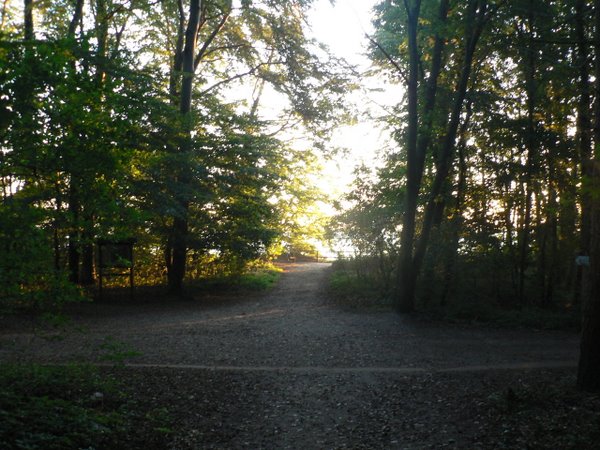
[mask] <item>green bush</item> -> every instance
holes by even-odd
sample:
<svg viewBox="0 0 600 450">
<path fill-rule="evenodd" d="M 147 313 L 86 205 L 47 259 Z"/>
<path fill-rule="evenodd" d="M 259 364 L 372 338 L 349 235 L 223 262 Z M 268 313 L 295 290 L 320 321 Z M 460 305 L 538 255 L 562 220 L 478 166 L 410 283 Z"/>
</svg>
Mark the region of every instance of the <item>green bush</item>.
<svg viewBox="0 0 600 450">
<path fill-rule="evenodd" d="M 244 291 L 258 291 L 265 290 L 274 285 L 281 275 L 282 270 L 271 266 L 251 270 L 245 273 L 237 275 L 211 276 L 196 280 L 191 281 L 190 285 L 194 290 L 207 291 L 229 292 Z"/>
</svg>

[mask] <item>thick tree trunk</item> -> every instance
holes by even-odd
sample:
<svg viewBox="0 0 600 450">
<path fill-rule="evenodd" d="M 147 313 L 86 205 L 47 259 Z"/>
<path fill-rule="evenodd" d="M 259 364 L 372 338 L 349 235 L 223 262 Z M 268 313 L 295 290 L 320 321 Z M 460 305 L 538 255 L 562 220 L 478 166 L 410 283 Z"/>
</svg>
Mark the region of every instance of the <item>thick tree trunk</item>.
<svg viewBox="0 0 600 450">
<path fill-rule="evenodd" d="M 590 187 L 594 195 L 591 205 L 590 230 L 591 237 L 590 254 L 590 262 L 587 295 L 583 300 L 583 317 L 577 383 L 579 389 L 587 391 L 600 391 L 600 256 L 600 202 L 598 194 L 600 190 L 600 105 L 596 102 L 594 122 L 594 135 L 596 148 L 594 154 L 595 160 L 591 168 L 592 182 Z M 594 69 L 595 79 L 595 93 L 600 96 L 600 0 L 595 0 L 594 4 L 595 24 L 594 47 L 596 56 Z"/>
<path fill-rule="evenodd" d="M 591 221 L 591 230 L 590 263 L 586 293 L 583 299 L 583 318 L 577 384 L 579 389 L 589 391 L 600 391 L 600 262 L 600 202 L 597 198 L 592 202 Z M 592 189 L 596 192 L 600 192 L 600 162 L 596 162 L 593 175 Z"/>
</svg>

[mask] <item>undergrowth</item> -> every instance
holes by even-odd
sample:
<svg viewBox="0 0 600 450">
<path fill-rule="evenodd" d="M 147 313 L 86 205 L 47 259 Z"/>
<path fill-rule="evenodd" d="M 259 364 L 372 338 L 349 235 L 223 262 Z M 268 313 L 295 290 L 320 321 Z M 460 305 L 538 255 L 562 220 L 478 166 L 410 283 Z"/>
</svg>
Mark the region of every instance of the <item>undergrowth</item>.
<svg viewBox="0 0 600 450">
<path fill-rule="evenodd" d="M 484 402 L 489 419 L 496 427 L 503 429 L 503 433 L 495 441 L 496 448 L 538 448 L 575 449 L 597 448 L 600 441 L 600 396 L 578 392 L 574 387 L 575 383 L 571 376 L 565 377 L 559 375 L 553 383 L 528 384 L 520 380 L 510 387 L 492 393 Z"/>
<path fill-rule="evenodd" d="M 355 308 L 386 309 L 392 306 L 390 298 L 383 293 L 376 280 L 369 277 L 358 277 L 357 275 L 344 271 L 332 270 L 329 280 L 329 293 L 331 298 L 340 305 Z"/>
<path fill-rule="evenodd" d="M 566 308 L 562 307 L 544 308 L 529 306 L 519 308 L 502 306 L 487 298 L 476 298 L 455 296 L 447 305 L 441 306 L 431 301 L 425 303 L 421 299 L 417 299 L 416 307 L 417 313 L 424 317 L 456 323 L 484 323 L 507 328 L 520 328 L 557 330 L 561 329 L 576 330 L 580 328 L 581 316 L 580 308 Z M 337 267 L 335 263 L 329 279 L 329 293 L 334 302 L 342 306 L 363 309 L 383 309 L 392 311 L 394 306 L 392 297 L 389 288 L 382 287 L 380 280 L 368 275 L 359 275 L 354 271 Z"/>
<path fill-rule="evenodd" d="M 531 306 L 520 308 L 508 308 L 490 304 L 485 301 L 478 303 L 474 301 L 454 302 L 444 307 L 440 306 L 430 306 L 422 308 L 421 312 L 430 317 L 456 323 L 488 323 L 507 328 L 520 328 L 554 330 L 579 330 L 581 323 L 581 314 L 578 308 L 567 309 L 563 308 L 547 309 Z"/>
<path fill-rule="evenodd" d="M 189 285 L 191 289 L 198 291 L 213 291 L 226 292 L 249 291 L 258 291 L 265 290 L 273 286 L 280 277 L 283 270 L 271 265 L 257 268 L 241 274 L 237 274 L 217 275 L 196 280 L 190 281 Z"/>
<path fill-rule="evenodd" d="M 168 414 L 163 410 L 139 411 L 134 401 L 126 396 L 115 379 L 101 376 L 97 369 L 86 365 L 52 366 L 30 365 L 13 365 L 1 364 L 0 369 L 0 441 L 3 449 L 99 449 L 144 448 L 149 445 L 158 448 L 166 445 L 170 429 Z"/>
</svg>

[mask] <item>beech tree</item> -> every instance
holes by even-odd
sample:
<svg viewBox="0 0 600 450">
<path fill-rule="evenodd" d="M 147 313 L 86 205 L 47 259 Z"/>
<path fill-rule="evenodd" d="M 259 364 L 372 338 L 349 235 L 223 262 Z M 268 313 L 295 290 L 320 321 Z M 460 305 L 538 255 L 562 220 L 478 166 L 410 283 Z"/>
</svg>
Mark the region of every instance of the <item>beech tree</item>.
<svg viewBox="0 0 600 450">
<path fill-rule="evenodd" d="M 100 238 L 138 237 L 139 273 L 156 282 L 166 272 L 170 291 L 180 294 L 187 264 L 193 262 L 191 276 L 200 276 L 208 261 L 222 266 L 222 273 L 240 273 L 252 261 L 265 256 L 281 241 L 303 233 L 294 209 L 308 211 L 307 203 L 317 201 L 310 185 L 300 190 L 300 181 L 313 165 L 312 151 L 299 151 L 277 137 L 281 131 L 295 129 L 314 136 L 315 147 L 323 145 L 334 123 L 344 119 L 343 98 L 348 81 L 343 64 L 305 36 L 304 16 L 310 2 L 251 2 L 206 1 L 146 2 L 111 0 L 58 0 L 54 2 L 4 2 L 0 7 L 0 115 L 2 210 L 6 218 L 1 224 L 0 240 L 13 257 L 4 259 L 14 270 L 0 270 L 0 275 L 19 273 L 6 292 L 35 292 L 36 280 L 19 254 L 41 264 L 35 271 L 76 285 L 94 282 L 94 243 Z M 266 120 L 261 113 L 263 101 L 274 91 L 280 94 L 277 101 L 284 106 L 278 118 Z M 32 236 L 19 250 L 10 243 L 12 235 Z M 20 223 L 21 231 L 11 228 Z M 39 258 L 30 257 L 39 250 Z"/>
<path fill-rule="evenodd" d="M 402 202 L 403 213 L 395 297 L 398 310 L 402 312 L 411 312 L 414 308 L 417 281 L 428 245 L 431 231 L 446 203 L 441 200 L 447 186 L 447 180 L 453 164 L 455 145 L 471 75 L 477 45 L 486 25 L 495 14 L 501 4 L 484 1 L 470 1 L 465 4 L 456 5 L 453 14 L 449 16 L 450 2 L 443 0 L 436 4 L 422 5 L 420 0 L 407 1 L 402 5 L 388 2 L 380 4 L 377 8 L 376 30 L 374 56 L 379 64 L 391 64 L 399 77 L 404 77 L 407 86 L 406 129 L 399 133 L 404 147 L 405 156 L 406 182 Z M 424 178 L 427 168 L 425 163 L 428 155 L 433 155 L 435 171 L 425 198 L 421 199 Z M 424 214 L 417 233 L 417 213 L 420 203 L 425 200 Z M 439 100 L 440 89 L 448 89 L 453 85 L 454 95 Z M 451 76 L 440 79 L 441 72 L 447 72 Z M 399 55 L 397 49 L 406 48 L 407 52 Z M 426 28 L 421 23 L 429 23 Z"/>
<path fill-rule="evenodd" d="M 202 114 L 208 112 L 204 107 L 217 98 L 216 94 L 226 86 L 243 81 L 254 80 L 256 88 L 248 113 L 254 124 L 246 128 L 246 133 L 259 136 L 266 124 L 261 124 L 256 112 L 265 82 L 289 98 L 288 121 L 302 124 L 315 134 L 318 142 L 325 135 L 324 131 L 340 118 L 332 113 L 340 110 L 346 77 L 336 70 L 340 62 L 322 61 L 311 52 L 313 43 L 304 36 L 302 21 L 310 2 L 243 2 L 235 7 L 226 2 L 191 2 L 186 12 L 181 1 L 176 11 L 167 3 L 162 5 L 163 16 L 154 15 L 156 30 L 167 30 L 158 35 L 164 46 L 170 49 L 169 95 L 178 105 L 182 120 L 182 133 L 187 136 L 174 151 L 184 161 L 196 151 L 191 136 L 207 124 Z M 180 186 L 173 191 L 175 206 L 165 238 L 164 249 L 170 290 L 175 293 L 181 292 L 187 258 L 190 208 L 202 209 L 207 197 L 206 193 L 194 197 L 189 188 L 193 178 L 187 172 L 189 165 L 182 164 L 179 171 L 173 171 L 173 186 Z"/>
</svg>

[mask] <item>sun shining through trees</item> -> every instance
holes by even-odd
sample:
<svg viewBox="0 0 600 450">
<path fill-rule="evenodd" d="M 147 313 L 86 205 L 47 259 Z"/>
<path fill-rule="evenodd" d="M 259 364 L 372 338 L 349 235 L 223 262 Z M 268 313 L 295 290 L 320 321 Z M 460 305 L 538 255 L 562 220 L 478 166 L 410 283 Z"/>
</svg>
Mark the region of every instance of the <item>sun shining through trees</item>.
<svg viewBox="0 0 600 450">
<path fill-rule="evenodd" d="M 308 258 L 348 252 L 342 281 L 392 303 L 402 313 L 427 308 L 458 309 L 476 317 L 498 310 L 551 310 L 573 318 L 584 312 L 583 374 L 600 373 L 600 362 L 589 343 L 600 338 L 597 187 L 600 127 L 600 0 L 409 0 L 401 1 L 317 0 L 189 0 L 146 2 L 123 0 L 25 0 L 0 4 L 0 299 L 12 307 L 52 305 L 87 295 L 98 276 L 98 241 L 136 241 L 136 266 L 142 283 L 167 286 L 172 296 L 184 296 L 186 289 L 220 277 L 230 284 L 281 256 Z M 593 377 L 580 377 L 580 387 L 593 388 Z"/>
<path fill-rule="evenodd" d="M 323 187 L 321 175 L 336 127 L 352 119 L 346 94 L 356 88 L 356 78 L 346 63 L 309 36 L 307 15 L 312 2 L 233 2 L 225 0 L 144 4 L 107 0 L 41 3 L 25 2 L 23 9 L 8 1 L 2 5 L 2 132 L 3 236 L 15 258 L 7 258 L 4 289 L 20 298 L 22 286 L 58 287 L 63 283 L 90 284 L 96 278 L 95 244 L 98 239 L 137 239 L 137 262 L 147 281 L 165 278 L 172 293 L 181 294 L 185 280 L 217 273 L 236 275 L 283 252 L 314 254 L 316 244 L 323 242 L 326 220 L 322 211 L 331 202 L 331 186 Z M 14 239 L 19 233 L 32 239 Z"/>
</svg>

